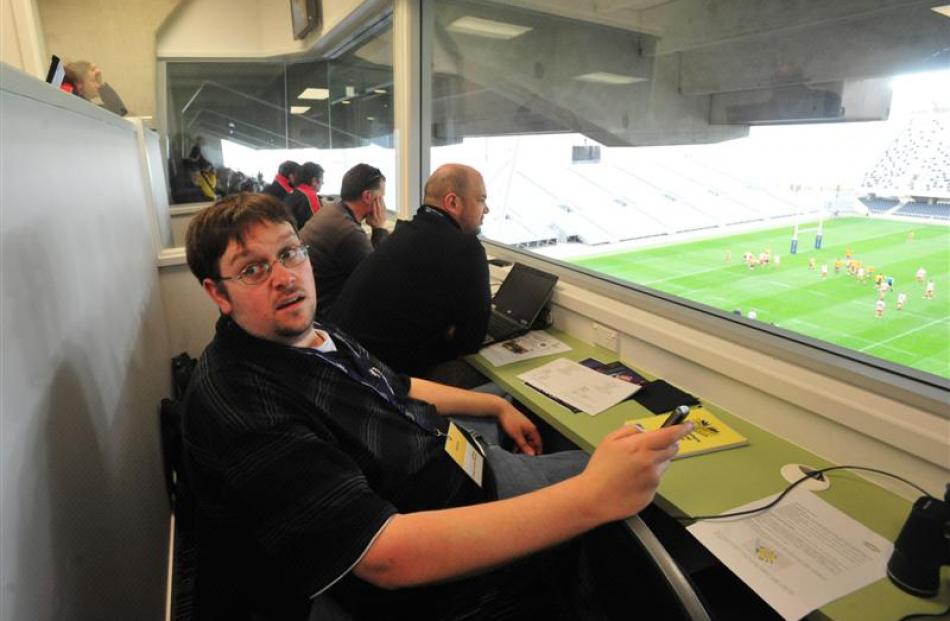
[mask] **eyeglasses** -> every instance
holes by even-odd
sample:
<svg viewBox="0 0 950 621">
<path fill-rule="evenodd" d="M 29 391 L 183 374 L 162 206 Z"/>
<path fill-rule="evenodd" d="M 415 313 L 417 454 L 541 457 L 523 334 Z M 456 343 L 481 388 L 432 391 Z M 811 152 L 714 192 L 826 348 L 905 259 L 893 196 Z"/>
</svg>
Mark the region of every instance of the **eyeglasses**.
<svg viewBox="0 0 950 621">
<path fill-rule="evenodd" d="M 284 268 L 293 268 L 299 266 L 305 262 L 309 255 L 309 247 L 305 244 L 286 248 L 280 252 L 274 261 L 260 261 L 251 263 L 245 266 L 237 275 L 225 277 L 219 277 L 217 281 L 236 280 L 246 285 L 252 286 L 260 284 L 267 280 L 271 273 L 273 264 L 278 261 Z"/>
</svg>

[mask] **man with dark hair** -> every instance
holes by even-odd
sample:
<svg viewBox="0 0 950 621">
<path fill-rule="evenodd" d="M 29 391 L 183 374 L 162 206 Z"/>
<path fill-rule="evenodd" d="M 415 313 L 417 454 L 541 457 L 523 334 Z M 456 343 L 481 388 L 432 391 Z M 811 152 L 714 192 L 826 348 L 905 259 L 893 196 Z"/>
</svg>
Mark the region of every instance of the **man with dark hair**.
<svg viewBox="0 0 950 621">
<path fill-rule="evenodd" d="M 378 191 L 382 189 L 384 194 L 386 178 L 379 169 L 364 163 L 360 163 L 349 169 L 342 179 L 340 196 L 342 201 L 350 202 L 360 200 L 365 191 Z"/>
<path fill-rule="evenodd" d="M 389 232 L 384 228 L 386 218 L 384 197 L 386 188 L 386 178 L 379 169 L 363 164 L 357 164 L 344 175 L 340 202 L 328 204 L 310 219 L 300 231 L 301 240 L 308 245 L 320 301 L 318 308 L 318 317 L 326 316 L 353 270 L 387 238 Z M 370 226 L 372 233 L 368 238 L 361 225 L 363 221 Z"/>
<path fill-rule="evenodd" d="M 274 197 L 279 200 L 283 200 L 286 196 L 292 192 L 299 164 L 294 161 L 288 160 L 281 163 L 273 182 L 264 188 L 263 193 L 267 194 Z"/>
<path fill-rule="evenodd" d="M 302 228 L 312 215 L 318 212 L 321 206 L 320 200 L 317 194 L 323 184 L 324 170 L 320 165 L 313 162 L 307 162 L 298 168 L 293 191 L 283 198 L 283 202 L 288 205 L 296 220 L 298 230 Z"/>
<path fill-rule="evenodd" d="M 355 618 L 483 618 L 530 612 L 542 618 L 575 606 L 586 614 L 600 605 L 586 572 L 597 564 L 577 562 L 585 540 L 558 546 L 596 527 L 628 516 L 646 507 L 689 424 L 645 433 L 627 426 L 608 434 L 589 460 L 577 450 L 540 456 L 541 440 L 533 423 L 501 397 L 460 390 L 396 373 L 340 332 L 311 322 L 317 300 L 306 248 L 297 237 L 292 218 L 281 204 L 262 194 L 237 194 L 201 211 L 190 224 L 185 245 L 190 268 L 221 312 L 215 336 L 197 364 L 185 400 L 183 427 L 186 473 L 198 503 L 202 533 L 227 541 L 219 549 L 232 550 L 233 597 L 267 599 L 262 580 L 287 587 L 304 598 L 327 592 Z M 482 441 L 465 426 L 496 422 L 524 454 L 516 455 Z M 449 420 L 448 414 L 471 415 L 471 421 Z"/>
<path fill-rule="evenodd" d="M 483 217 L 487 211 L 485 186 L 481 175 L 472 167 L 449 163 L 435 171 L 426 183 L 424 203 L 412 220 L 399 222 L 387 242 L 360 264 L 350 276 L 328 318 L 397 371 L 457 384 L 472 384 L 459 369 L 465 362 L 455 363 L 459 356 L 477 351 L 484 340 L 490 314 L 490 289 L 485 251 L 477 237 Z"/>
</svg>

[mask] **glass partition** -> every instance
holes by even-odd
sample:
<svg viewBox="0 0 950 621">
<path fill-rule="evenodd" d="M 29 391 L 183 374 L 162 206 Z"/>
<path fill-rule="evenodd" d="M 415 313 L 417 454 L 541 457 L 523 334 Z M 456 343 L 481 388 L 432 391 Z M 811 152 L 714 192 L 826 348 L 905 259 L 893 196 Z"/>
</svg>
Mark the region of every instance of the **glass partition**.
<svg viewBox="0 0 950 621">
<path fill-rule="evenodd" d="M 168 62 L 166 73 L 170 146 L 169 175 L 174 203 L 203 201 L 241 189 L 258 190 L 273 180 L 281 161 L 316 162 L 326 170 L 321 194 L 337 195 L 344 172 L 361 161 L 379 167 L 387 177 L 388 208 L 394 211 L 397 184 L 393 142 L 391 18 L 387 17 L 367 30 L 333 58 L 292 62 Z M 212 192 L 201 177 L 213 172 Z"/>
<path fill-rule="evenodd" d="M 774 326 L 846 349 L 856 360 L 886 361 L 919 378 L 945 385 L 950 375 L 950 181 L 950 17 L 928 7 L 875 1 L 797 4 L 748 0 L 726 4 L 686 0 L 599 9 L 562 2 L 549 2 L 543 12 L 510 5 L 515 2 L 435 0 L 431 34 L 431 166 L 455 160 L 475 166 L 485 175 L 491 211 L 484 223 L 483 236 L 698 303 L 766 329 Z"/>
</svg>

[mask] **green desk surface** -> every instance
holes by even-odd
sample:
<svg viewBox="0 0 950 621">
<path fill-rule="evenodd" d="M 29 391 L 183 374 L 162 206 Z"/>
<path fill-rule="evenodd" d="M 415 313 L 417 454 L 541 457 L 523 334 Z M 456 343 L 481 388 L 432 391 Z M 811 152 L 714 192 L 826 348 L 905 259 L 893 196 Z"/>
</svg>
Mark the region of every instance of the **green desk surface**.
<svg viewBox="0 0 950 621">
<path fill-rule="evenodd" d="M 658 491 L 657 503 L 672 515 L 693 515 L 716 514 L 779 492 L 788 485 L 779 470 L 787 463 L 798 463 L 817 468 L 835 465 L 704 400 L 702 404 L 749 439 L 749 446 L 677 460 L 665 473 Z M 617 360 L 616 354 L 600 347 L 590 345 L 560 331 L 550 330 L 551 334 L 573 347 L 570 352 L 494 367 L 479 355 L 470 356 L 467 360 L 582 449 L 591 453 L 605 435 L 629 420 L 652 414 L 634 401 L 625 401 L 598 415 L 575 414 L 524 384 L 517 375 L 560 357 L 576 360 L 592 357 L 606 363 Z M 889 540 L 895 539 L 910 510 L 911 503 L 848 471 L 829 472 L 832 485 L 828 490 L 817 493 L 820 497 Z M 913 597 L 896 588 L 885 578 L 831 603 L 812 613 L 809 618 L 839 621 L 894 621 L 911 612 L 933 613 L 943 611 L 950 601 L 950 589 L 945 578 L 938 598 L 929 600 Z M 875 466 L 856 459 L 855 465 Z M 624 361 L 635 369 L 636 361 Z"/>
</svg>

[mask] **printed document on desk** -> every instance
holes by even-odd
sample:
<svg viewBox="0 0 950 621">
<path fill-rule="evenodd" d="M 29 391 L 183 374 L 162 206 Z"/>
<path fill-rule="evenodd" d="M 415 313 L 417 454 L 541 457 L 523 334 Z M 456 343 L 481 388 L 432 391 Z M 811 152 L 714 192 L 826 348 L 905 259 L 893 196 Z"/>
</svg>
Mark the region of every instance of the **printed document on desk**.
<svg viewBox="0 0 950 621">
<path fill-rule="evenodd" d="M 592 415 L 597 414 L 622 401 L 638 390 L 640 386 L 599 373 L 577 362 L 561 358 L 522 374 L 517 377 L 530 386 L 537 389 Z"/>
<path fill-rule="evenodd" d="M 479 352 L 489 363 L 496 367 L 524 360 L 570 351 L 570 346 L 544 331 L 533 331 L 520 336 L 486 347 Z"/>
<path fill-rule="evenodd" d="M 720 520 L 700 521 L 686 529 L 787 621 L 797 620 L 826 604 L 885 577 L 887 562 L 894 547 L 891 543 L 809 491 L 796 488 L 774 508 L 758 514 Z M 729 511 L 740 511 L 763 505 L 776 497 L 772 496 Z"/>
</svg>

